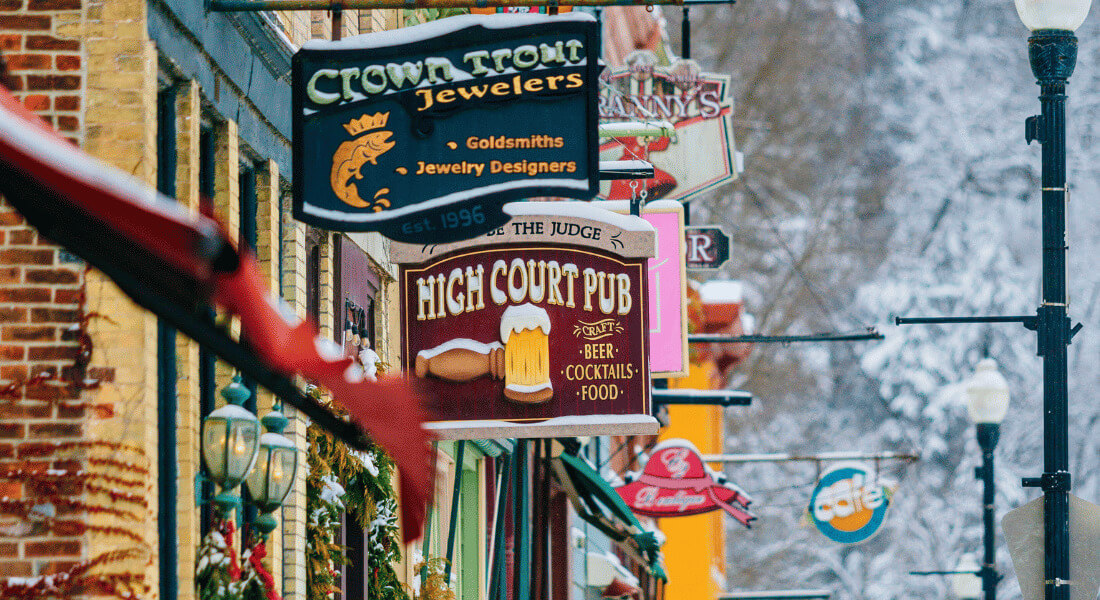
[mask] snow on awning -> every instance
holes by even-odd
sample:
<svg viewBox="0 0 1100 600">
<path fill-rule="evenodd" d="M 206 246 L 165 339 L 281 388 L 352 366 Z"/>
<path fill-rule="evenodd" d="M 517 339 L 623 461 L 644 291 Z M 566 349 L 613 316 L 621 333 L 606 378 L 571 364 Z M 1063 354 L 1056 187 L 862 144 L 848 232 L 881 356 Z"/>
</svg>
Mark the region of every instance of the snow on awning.
<svg viewBox="0 0 1100 600">
<path fill-rule="evenodd" d="M 252 256 L 238 251 L 219 223 L 184 207 L 123 172 L 100 163 L 65 140 L 0 86 L 0 192 L 26 219 L 46 237 L 63 246 L 106 274 L 131 298 L 211 350 L 352 445 L 364 447 L 363 432 L 390 453 L 401 470 L 402 512 L 406 538 L 418 538 L 431 485 L 429 435 L 422 427 L 421 401 L 398 381 L 373 382 L 331 341 L 318 336 L 314 324 L 302 321 L 277 298 L 269 296 Z M 356 428 L 301 392 L 288 378 L 297 374 L 328 389 L 339 404 L 348 409 Z M 229 338 L 197 309 L 212 303 L 239 317 L 248 345 Z"/>
</svg>

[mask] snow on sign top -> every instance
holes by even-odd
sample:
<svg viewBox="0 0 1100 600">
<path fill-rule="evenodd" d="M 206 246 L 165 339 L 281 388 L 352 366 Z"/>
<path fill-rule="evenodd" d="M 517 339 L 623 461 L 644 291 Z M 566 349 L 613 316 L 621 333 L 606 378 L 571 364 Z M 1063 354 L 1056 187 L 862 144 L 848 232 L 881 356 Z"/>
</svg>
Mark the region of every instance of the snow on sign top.
<svg viewBox="0 0 1100 600">
<path fill-rule="evenodd" d="M 655 231 L 654 227 L 642 218 L 614 213 L 604 208 L 599 204 L 584 202 L 564 201 L 566 202 L 513 202 L 504 206 L 504 212 L 514 217 L 521 216 L 555 216 L 576 217 L 608 224 L 627 231 Z"/>
<path fill-rule="evenodd" d="M 742 302 L 744 286 L 741 281 L 731 280 L 713 280 L 704 283 L 699 290 L 701 301 L 705 304 L 734 304 Z"/>
<path fill-rule="evenodd" d="M 321 40 L 311 40 L 304 43 L 302 48 L 309 50 L 354 50 L 375 49 L 418 42 L 439 37 L 474 26 L 480 26 L 490 29 L 504 29 L 528 25 L 558 22 L 595 22 L 595 18 L 591 15 L 581 12 L 571 12 L 553 16 L 538 14 L 519 14 L 461 15 L 429 22 L 409 27 L 386 31 L 357 35 L 337 41 Z"/>
<path fill-rule="evenodd" d="M 656 255 L 656 232 L 653 226 L 642 218 L 613 213 L 602 208 L 601 203 L 570 201 L 548 202 L 514 202 L 503 205 L 503 212 L 510 221 L 478 237 L 444 244 L 393 242 L 390 247 L 390 260 L 399 264 L 416 264 L 459 250 L 524 243 L 539 244 L 572 245 L 605 252 L 624 258 L 649 258 Z"/>
</svg>

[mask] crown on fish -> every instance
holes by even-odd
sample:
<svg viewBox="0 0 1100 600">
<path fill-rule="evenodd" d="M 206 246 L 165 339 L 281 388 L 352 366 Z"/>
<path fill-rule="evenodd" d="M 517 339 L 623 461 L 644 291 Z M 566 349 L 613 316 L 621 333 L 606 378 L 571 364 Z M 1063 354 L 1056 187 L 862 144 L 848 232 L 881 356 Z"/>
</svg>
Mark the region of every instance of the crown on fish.
<svg viewBox="0 0 1100 600">
<path fill-rule="evenodd" d="M 390 112 L 384 113 L 376 113 L 372 115 L 364 114 L 357 119 L 353 119 L 347 123 L 342 125 L 350 135 L 355 136 L 375 128 L 380 128 L 385 126 L 388 120 Z"/>
</svg>

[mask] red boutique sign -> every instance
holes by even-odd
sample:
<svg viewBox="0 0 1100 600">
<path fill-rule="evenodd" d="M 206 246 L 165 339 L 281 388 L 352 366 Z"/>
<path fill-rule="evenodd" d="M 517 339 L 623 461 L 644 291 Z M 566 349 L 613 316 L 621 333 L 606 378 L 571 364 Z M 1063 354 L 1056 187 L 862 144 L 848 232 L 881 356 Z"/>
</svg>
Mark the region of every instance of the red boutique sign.
<svg viewBox="0 0 1100 600">
<path fill-rule="evenodd" d="M 647 257 L 654 255 L 654 229 L 642 219 L 618 215 L 581 203 L 514 203 L 505 207 L 513 219 L 506 225 L 475 239 L 443 245 L 392 244 L 391 257 L 401 265 L 399 277 L 402 296 L 402 360 L 405 371 L 416 375 L 435 402 L 429 406 L 436 418 L 435 427 L 444 438 L 527 437 L 651 431 L 657 429 L 649 410 Z"/>
<path fill-rule="evenodd" d="M 757 517 L 746 510 L 752 501 L 743 491 L 720 474 L 715 473 L 706 466 L 695 446 L 689 440 L 673 439 L 661 443 L 653 451 L 641 474 L 616 490 L 635 513 L 655 517 L 688 516 L 723 509 L 748 528 Z"/>
</svg>

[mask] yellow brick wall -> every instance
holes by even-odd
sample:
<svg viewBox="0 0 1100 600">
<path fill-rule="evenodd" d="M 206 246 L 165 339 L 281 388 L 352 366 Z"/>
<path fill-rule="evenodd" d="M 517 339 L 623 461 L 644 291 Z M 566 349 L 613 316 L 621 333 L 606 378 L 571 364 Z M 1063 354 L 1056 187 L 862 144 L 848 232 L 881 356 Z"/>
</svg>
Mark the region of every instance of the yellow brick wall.
<svg viewBox="0 0 1100 600">
<path fill-rule="evenodd" d="M 199 450 L 200 417 L 199 362 L 199 345 L 181 333 L 177 338 L 177 383 L 178 405 L 177 421 L 178 491 L 177 499 L 179 600 L 189 600 L 194 597 L 194 579 L 196 552 L 199 541 L 200 515 L 195 505 L 195 474 L 202 468 Z M 199 209 L 199 143 L 201 120 L 201 105 L 198 85 L 194 82 L 186 82 L 178 86 L 176 109 L 177 113 L 177 168 L 176 179 L 177 201 L 193 210 Z"/>
<path fill-rule="evenodd" d="M 298 449 L 298 463 L 303 474 L 295 479 L 294 484 L 282 507 L 282 568 L 283 596 L 285 600 L 306 600 L 305 575 L 305 546 L 306 496 L 304 471 L 306 463 L 306 429 L 309 421 L 292 407 L 286 407 L 285 413 L 290 421 L 285 433 Z M 290 197 L 288 193 L 282 198 L 283 244 L 283 269 L 282 294 L 284 299 L 300 317 L 305 317 L 307 308 L 306 291 L 306 226 L 292 218 Z"/>
<path fill-rule="evenodd" d="M 95 345 L 92 363 L 115 369 L 115 382 L 103 386 L 95 401 L 113 407 L 113 416 L 90 421 L 87 437 L 133 445 L 136 451 L 118 452 L 118 459 L 146 469 L 140 491 L 146 493 L 147 507 L 133 507 L 145 520 L 130 523 L 120 517 L 102 514 L 88 516 L 91 524 L 128 528 L 139 536 L 144 543 L 122 542 L 117 536 L 89 535 L 89 557 L 129 547 L 140 553 L 130 560 L 106 564 L 101 572 L 110 573 L 129 572 L 142 574 L 152 590 L 147 597 L 155 597 L 158 567 L 156 517 L 156 461 L 157 424 L 156 403 L 156 319 L 130 302 L 109 280 L 94 271 L 87 278 L 87 309 L 110 317 L 91 320 L 88 328 Z M 86 1 L 83 15 L 58 24 L 57 33 L 63 37 L 84 38 L 87 51 L 87 77 L 84 148 L 87 152 L 153 185 L 155 181 L 156 89 L 156 53 L 145 32 L 145 0 Z M 134 479 L 132 470 L 106 468 L 102 470 Z"/>
</svg>

